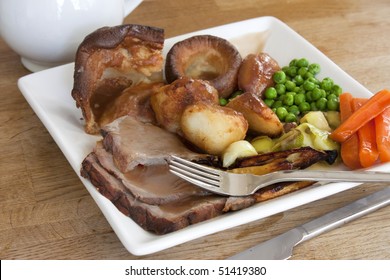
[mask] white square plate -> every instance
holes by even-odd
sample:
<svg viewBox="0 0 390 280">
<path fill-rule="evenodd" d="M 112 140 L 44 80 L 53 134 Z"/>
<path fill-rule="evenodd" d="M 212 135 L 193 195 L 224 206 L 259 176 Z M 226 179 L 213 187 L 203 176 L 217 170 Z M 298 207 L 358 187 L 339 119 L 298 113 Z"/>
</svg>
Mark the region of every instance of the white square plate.
<svg viewBox="0 0 390 280">
<path fill-rule="evenodd" d="M 143 255 L 152 253 L 204 236 L 269 216 L 334 194 L 354 187 L 358 185 L 354 183 L 337 183 L 304 189 L 266 202 L 260 203 L 249 208 L 236 212 L 229 213 L 175 232 L 160 236 L 151 233 L 144 230 L 126 216 L 119 212 L 113 204 L 99 193 L 88 180 L 79 177 L 128 251 L 135 255 Z M 92 136 L 85 133 L 83 127 L 81 111 L 77 109 L 71 95 L 73 84 L 74 63 L 31 74 L 19 79 L 18 85 L 24 96 L 58 145 L 77 174 L 80 176 L 80 164 L 87 154 L 91 152 L 99 136 Z M 253 45 L 249 42 L 249 38 L 263 38 L 264 51 L 268 53 L 282 65 L 286 65 L 291 59 L 305 57 L 311 62 L 319 63 L 322 69 L 319 78 L 332 77 L 344 90 L 361 97 L 371 97 L 371 93 L 342 70 L 322 53 L 284 23 L 274 17 L 261 17 L 212 28 L 175 37 L 165 40 L 164 56 L 174 43 L 191 36 L 199 34 L 209 34 L 225 38 L 234 43 L 244 56 Z M 382 170 L 389 169 L 389 165 L 380 165 L 375 170 Z"/>
</svg>

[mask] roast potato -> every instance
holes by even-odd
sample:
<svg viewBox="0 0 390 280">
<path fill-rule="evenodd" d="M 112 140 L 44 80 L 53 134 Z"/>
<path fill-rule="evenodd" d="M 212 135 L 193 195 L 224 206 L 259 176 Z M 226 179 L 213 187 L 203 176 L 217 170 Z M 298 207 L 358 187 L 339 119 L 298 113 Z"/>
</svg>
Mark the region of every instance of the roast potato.
<svg viewBox="0 0 390 280">
<path fill-rule="evenodd" d="M 246 92 L 250 92 L 261 97 L 263 97 L 264 92 L 266 88 L 274 84 L 272 77 L 276 71 L 280 70 L 280 66 L 278 65 L 277 61 L 265 53 L 260 53 L 258 54 L 250 54 L 245 57 L 239 69 L 238 76 L 238 86 L 242 91 Z"/>
<path fill-rule="evenodd" d="M 231 108 L 243 114 L 243 115 L 248 122 L 250 132 L 251 132 L 257 135 L 265 135 L 271 137 L 276 137 L 280 135 L 283 131 L 283 126 L 276 114 L 266 105 L 262 99 L 255 95 L 249 92 L 240 95 L 231 100 L 227 105 L 227 107 Z"/>
<path fill-rule="evenodd" d="M 181 128 L 185 138 L 194 145 L 207 153 L 214 155 L 221 155 L 226 148 L 232 143 L 244 139 L 248 128 L 248 124 L 242 114 L 230 108 L 208 103 L 197 103 L 187 107 L 184 111 L 181 118 Z"/>
<path fill-rule="evenodd" d="M 183 77 L 168 85 L 166 85 L 160 88 L 152 95 L 150 100 L 152 108 L 155 113 L 158 124 L 162 127 L 171 132 L 181 134 L 180 127 L 180 121 L 182 113 L 187 106 L 201 101 L 204 102 L 208 102 L 214 104 L 218 104 L 218 91 L 206 81 L 193 79 L 187 77 Z"/>
</svg>

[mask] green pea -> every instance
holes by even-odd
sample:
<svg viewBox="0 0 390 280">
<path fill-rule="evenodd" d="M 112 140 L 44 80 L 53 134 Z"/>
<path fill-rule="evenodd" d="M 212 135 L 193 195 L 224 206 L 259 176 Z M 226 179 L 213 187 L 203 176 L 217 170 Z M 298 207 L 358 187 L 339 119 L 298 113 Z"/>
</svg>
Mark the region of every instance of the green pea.
<svg viewBox="0 0 390 280">
<path fill-rule="evenodd" d="M 286 92 L 286 88 L 284 84 L 276 84 L 274 87 L 277 93 L 277 95 L 281 95 L 285 93 Z"/>
<path fill-rule="evenodd" d="M 293 90 L 296 86 L 296 84 L 292 81 L 286 81 L 285 85 L 286 89 L 286 90 L 290 91 L 294 91 Z"/>
<path fill-rule="evenodd" d="M 278 100 L 276 101 L 272 104 L 272 108 L 275 108 L 276 109 L 282 106 L 283 106 L 283 105 L 282 101 Z"/>
<path fill-rule="evenodd" d="M 304 79 L 303 79 L 302 75 L 299 75 L 299 74 L 295 76 L 293 80 L 295 83 L 295 84 L 299 86 L 303 84 L 304 83 Z"/>
<path fill-rule="evenodd" d="M 332 88 L 334 84 L 333 80 L 329 78 L 324 78 L 321 82 L 320 87 L 321 85 L 321 88 L 327 91 L 330 91 Z"/>
<path fill-rule="evenodd" d="M 267 99 L 275 99 L 277 96 L 277 92 L 275 88 L 273 87 L 269 87 L 266 89 L 264 94 Z"/>
<path fill-rule="evenodd" d="M 313 76 L 314 77 L 309 77 L 305 80 L 307 80 L 317 85 L 321 84 L 320 83 L 320 81 L 316 78 Z"/>
<path fill-rule="evenodd" d="M 301 93 L 297 93 L 294 97 L 294 104 L 299 105 L 304 102 L 305 102 L 306 98 L 305 99 L 305 94 Z"/>
<path fill-rule="evenodd" d="M 298 90 L 297 95 L 298 93 L 303 94 L 305 95 L 306 91 L 303 87 L 302 84 L 299 88 L 299 92 Z"/>
<path fill-rule="evenodd" d="M 322 97 L 321 99 L 320 97 L 320 99 L 315 102 L 317 103 L 315 103 L 317 108 L 319 109 L 317 110 L 324 111 L 325 111 L 327 107 L 327 101 L 328 101 L 327 99 Z"/>
<path fill-rule="evenodd" d="M 223 98 L 219 98 L 219 104 L 222 106 L 226 106 L 228 102 L 227 99 Z"/>
<path fill-rule="evenodd" d="M 287 122 L 296 122 L 297 120 L 297 118 L 295 114 L 293 113 L 289 113 L 285 116 L 284 121 Z"/>
<path fill-rule="evenodd" d="M 316 102 L 314 101 L 310 103 L 310 110 L 313 111 L 318 111 L 319 110 L 316 105 Z"/>
<path fill-rule="evenodd" d="M 299 67 L 307 67 L 309 66 L 309 62 L 306 58 L 302 58 L 300 59 L 296 62 L 296 66 Z"/>
<path fill-rule="evenodd" d="M 307 79 L 314 78 L 315 75 L 312 73 L 308 71 L 305 75 L 304 78 Z"/>
<path fill-rule="evenodd" d="M 278 84 L 282 84 L 285 83 L 286 79 L 286 73 L 284 71 L 280 70 L 281 71 L 278 71 L 273 74 L 273 78 L 274 82 Z"/>
<path fill-rule="evenodd" d="M 316 87 L 316 85 L 312 82 L 308 80 L 306 80 L 303 84 L 304 89 L 310 91 L 310 90 L 314 90 Z"/>
<path fill-rule="evenodd" d="M 311 105 L 307 102 L 302 102 L 298 107 L 300 112 L 306 112 L 311 110 Z"/>
<path fill-rule="evenodd" d="M 291 113 L 297 116 L 300 114 L 300 111 L 298 106 L 297 105 L 293 105 L 291 106 L 287 108 L 289 109 L 287 109 L 289 113 Z"/>
<path fill-rule="evenodd" d="M 276 109 L 276 114 L 281 121 L 284 121 L 285 118 L 288 113 L 287 109 L 284 107 L 280 107 Z"/>
<path fill-rule="evenodd" d="M 320 99 L 322 97 L 322 93 L 321 89 L 317 88 L 314 88 L 312 92 L 311 98 L 312 96 L 312 101 L 316 101 Z"/>
<path fill-rule="evenodd" d="M 301 90 L 300 87 L 296 86 L 292 91 L 294 94 L 294 95 L 300 91 Z"/>
<path fill-rule="evenodd" d="M 297 74 L 297 69 L 299 69 L 295 66 L 291 66 L 286 70 L 286 74 L 291 77 L 295 77 Z"/>
<path fill-rule="evenodd" d="M 306 73 L 308 72 L 308 68 L 306 67 L 301 67 L 298 69 L 298 73 L 297 74 L 303 77 L 305 77 Z"/>
<path fill-rule="evenodd" d="M 295 66 L 297 62 L 297 59 L 292 59 L 289 64 L 289 66 Z"/>
<path fill-rule="evenodd" d="M 308 66 L 308 71 L 314 75 L 318 74 L 321 70 L 321 69 L 320 65 L 316 63 L 313 63 Z"/>
<path fill-rule="evenodd" d="M 294 93 L 290 92 L 288 92 L 284 97 L 283 104 L 288 105 L 286 106 L 290 106 L 294 104 Z"/>
<path fill-rule="evenodd" d="M 338 100 L 338 98 L 335 94 L 331 93 L 329 95 L 328 93 L 327 99 L 330 100 Z"/>
<path fill-rule="evenodd" d="M 332 111 L 338 111 L 339 109 L 339 102 L 338 100 L 330 99 L 332 100 L 327 100 L 327 106 L 326 104 L 327 110 Z"/>
<path fill-rule="evenodd" d="M 342 92 L 342 88 L 338 85 L 337 86 L 336 84 L 332 86 L 331 93 L 337 95 L 335 96 L 339 96 Z"/>
<path fill-rule="evenodd" d="M 307 102 L 311 102 L 314 101 L 313 96 L 313 95 L 312 91 L 308 91 L 306 92 L 305 93 L 305 98 Z"/>
<path fill-rule="evenodd" d="M 271 108 L 273 104 L 275 101 L 274 99 L 264 99 L 264 103 L 269 107 Z"/>
</svg>

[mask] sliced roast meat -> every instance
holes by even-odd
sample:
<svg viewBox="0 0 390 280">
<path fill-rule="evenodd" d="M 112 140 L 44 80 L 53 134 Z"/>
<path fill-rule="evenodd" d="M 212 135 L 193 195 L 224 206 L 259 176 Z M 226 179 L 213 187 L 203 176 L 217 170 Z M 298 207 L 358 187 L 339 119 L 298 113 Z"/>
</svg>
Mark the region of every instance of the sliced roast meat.
<svg viewBox="0 0 390 280">
<path fill-rule="evenodd" d="M 159 234 L 164 234 L 178 230 L 193 224 L 213 218 L 222 214 L 227 198 L 215 195 L 203 196 L 191 196 L 161 205 L 153 205 L 144 203 L 133 196 L 120 180 L 111 175 L 108 171 L 101 166 L 95 154 L 91 153 L 85 159 L 82 164 L 81 176 L 89 179 L 99 192 L 107 198 L 124 214 L 131 218 L 144 229 Z"/>
<path fill-rule="evenodd" d="M 98 155 L 92 152 L 83 160 L 81 171 L 81 175 L 89 180 L 101 194 L 107 198 L 124 214 L 131 218 L 144 229 L 159 234 L 163 234 L 178 230 L 193 224 L 201 222 L 215 217 L 227 212 L 240 210 L 251 206 L 256 203 L 274 198 L 307 187 L 314 182 L 302 182 L 282 183 L 276 184 L 260 190 L 253 195 L 244 197 L 229 197 L 212 194 L 191 192 L 190 188 L 182 188 L 180 192 L 184 192 L 184 194 L 177 193 L 170 196 L 167 191 L 173 187 L 162 182 L 155 195 L 159 192 L 163 194 L 160 199 L 147 191 L 149 187 L 142 184 L 148 173 L 142 175 L 143 179 L 140 180 L 141 185 L 135 185 L 129 188 L 129 182 L 122 178 L 127 177 L 124 173 L 118 177 L 113 171 L 104 167 L 111 165 L 110 160 L 100 154 Z M 151 189 L 158 186 L 157 182 L 158 176 L 152 180 L 155 185 Z M 141 175 L 140 171 L 133 171 L 137 174 Z M 102 150 L 96 149 L 95 151 L 102 152 Z M 144 187 L 144 191 L 140 190 Z"/>
<path fill-rule="evenodd" d="M 147 166 L 138 166 L 131 170 L 125 173 L 123 173 L 115 166 L 112 155 L 105 150 L 101 142 L 98 142 L 94 150 L 95 157 L 98 162 L 105 170 L 122 183 L 124 188 L 134 196 L 138 200 L 148 204 L 159 205 L 181 200 L 193 196 L 203 196 L 210 195 L 210 193 L 203 189 L 195 186 L 181 179 L 169 172 L 167 164 Z"/>
<path fill-rule="evenodd" d="M 126 116 L 120 118 L 102 128 L 103 142 L 105 149 L 113 154 L 115 165 L 124 173 L 129 171 L 140 165 L 146 165 L 144 166 L 165 164 L 170 155 L 176 155 L 188 159 L 198 159 L 208 157 L 206 155 L 193 152 L 182 142 L 178 136 L 152 124 L 139 121 L 130 116 Z"/>
<path fill-rule="evenodd" d="M 243 197 L 229 197 L 226 202 L 223 210 L 224 212 L 235 211 L 243 209 L 248 207 L 251 206 L 256 203 L 256 198 L 255 200 L 254 196 L 245 196 Z"/>
</svg>

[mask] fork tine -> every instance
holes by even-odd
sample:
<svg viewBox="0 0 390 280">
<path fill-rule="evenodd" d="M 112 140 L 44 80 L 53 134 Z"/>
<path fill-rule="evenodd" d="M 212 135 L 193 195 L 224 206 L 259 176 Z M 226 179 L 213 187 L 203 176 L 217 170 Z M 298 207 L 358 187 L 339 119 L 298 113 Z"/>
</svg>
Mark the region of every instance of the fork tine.
<svg viewBox="0 0 390 280">
<path fill-rule="evenodd" d="M 171 156 L 169 160 L 169 171 L 179 177 L 185 180 L 209 191 L 219 194 L 224 195 L 229 195 L 225 190 L 221 188 L 221 184 L 220 180 L 221 172 L 212 168 L 206 167 L 181 158 L 175 156 Z"/>
<path fill-rule="evenodd" d="M 184 171 L 180 169 L 177 171 L 170 169 L 170 173 L 171 172 L 177 176 L 193 184 L 209 191 L 215 193 L 223 195 L 229 195 L 219 187 L 214 184 L 210 184 L 202 180 L 199 180 L 195 178 L 192 176 L 191 177 L 186 175 L 182 173 Z M 194 174 L 189 174 L 192 175 Z"/>
<path fill-rule="evenodd" d="M 207 177 L 210 175 L 206 174 L 206 176 L 204 176 L 201 174 L 195 173 L 191 170 L 187 170 L 187 168 L 174 165 L 171 165 L 170 168 L 171 171 L 179 172 L 180 173 L 187 176 L 201 181 L 206 182 L 217 187 L 219 187 L 219 184 L 220 182 L 218 177 L 213 178 Z"/>
<path fill-rule="evenodd" d="M 187 172 L 187 175 L 191 174 L 195 174 L 200 176 L 204 178 L 209 178 L 210 180 L 214 180 L 214 183 L 219 182 L 220 178 L 219 175 L 211 174 L 184 164 L 175 161 L 171 161 L 169 165 L 171 169 L 173 167 L 177 169 L 183 170 Z"/>
<path fill-rule="evenodd" d="M 172 155 L 169 160 L 170 163 L 180 163 L 188 167 L 192 167 L 192 169 L 196 169 L 198 171 L 202 171 L 206 172 L 210 174 L 219 176 L 220 175 L 220 171 L 216 169 L 198 164 L 182 158 Z"/>
</svg>

